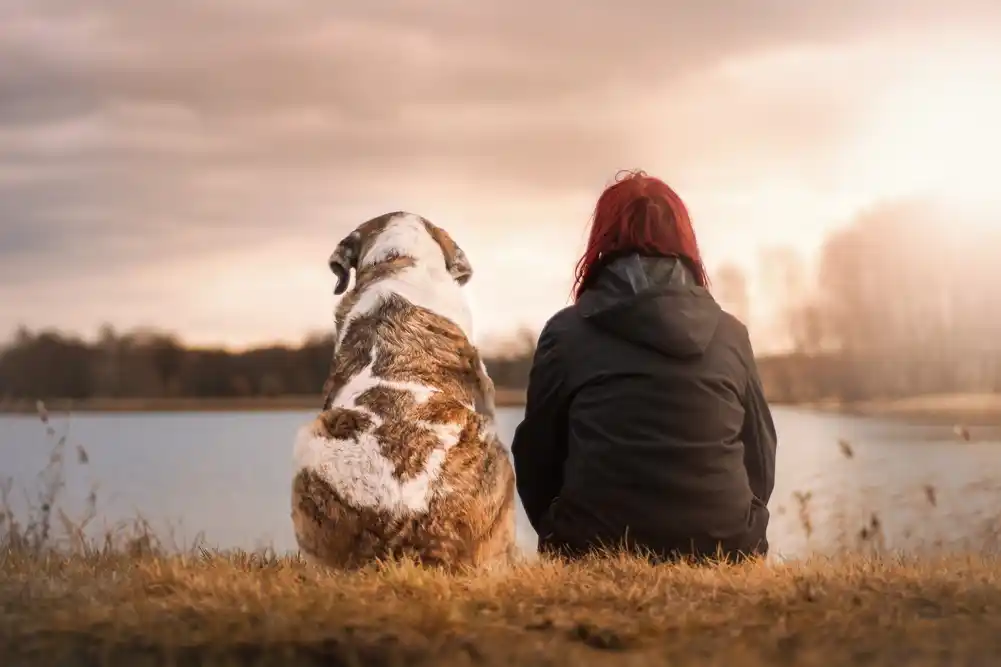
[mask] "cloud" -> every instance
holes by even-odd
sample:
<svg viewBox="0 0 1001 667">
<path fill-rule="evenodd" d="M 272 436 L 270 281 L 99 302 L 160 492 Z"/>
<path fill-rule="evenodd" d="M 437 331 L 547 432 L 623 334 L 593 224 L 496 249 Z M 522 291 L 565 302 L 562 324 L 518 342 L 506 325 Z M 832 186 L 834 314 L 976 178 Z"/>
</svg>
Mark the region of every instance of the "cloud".
<svg viewBox="0 0 1001 667">
<path fill-rule="evenodd" d="M 908 30 L 997 24 L 1001 8 L 986 0 L 851 0 L 826 4 L 783 0 L 708 0 L 702 3 L 529 1 L 525 0 L 344 2 L 243 0 L 148 2 L 123 0 L 8 0 L 0 6 L 0 282 L 0 310 L 17 318 L 39 291 L 91 272 L 127 277 L 156 264 L 178 270 L 293 236 L 331 238 L 368 213 L 452 196 L 471 228 L 496 223 L 492 201 L 513 196 L 556 199 L 595 189 L 617 168 L 657 163 L 672 169 L 721 173 L 721 157 L 748 154 L 780 161 L 811 143 L 834 140 L 852 124 L 852 104 L 833 88 L 795 97 L 776 83 L 776 97 L 762 100 L 760 83 L 748 84 L 725 65 L 780 50 L 805 49 Z M 706 108 L 714 86 L 726 86 L 729 103 Z M 510 225 L 527 230 L 541 221 L 524 217 Z"/>
</svg>

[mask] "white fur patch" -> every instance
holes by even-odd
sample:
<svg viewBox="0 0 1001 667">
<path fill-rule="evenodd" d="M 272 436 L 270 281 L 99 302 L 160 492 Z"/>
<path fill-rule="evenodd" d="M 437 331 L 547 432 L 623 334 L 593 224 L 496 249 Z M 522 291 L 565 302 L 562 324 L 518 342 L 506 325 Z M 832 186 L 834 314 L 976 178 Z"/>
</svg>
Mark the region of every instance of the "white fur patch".
<svg viewBox="0 0 1001 667">
<path fill-rule="evenodd" d="M 449 320 L 459 327 L 469 340 L 473 340 L 472 314 L 465 294 L 446 269 L 441 248 L 431 236 L 420 218 L 411 214 L 402 214 L 391 220 L 359 263 L 360 268 L 385 260 L 395 255 L 413 257 L 415 265 L 367 287 L 346 317 L 337 335 L 338 347 L 353 320 L 370 312 L 379 306 L 384 299 L 392 295 L 402 297 L 416 307 L 425 309 Z"/>
<path fill-rule="evenodd" d="M 313 471 L 355 507 L 386 510 L 395 515 L 427 512 L 448 450 L 458 441 L 462 428 L 459 424 L 436 424 L 417 422 L 437 436 L 440 444 L 429 456 L 425 470 L 415 478 L 403 482 L 395 476 L 394 465 L 380 452 L 380 443 L 372 433 L 383 421 L 369 410 L 356 405 L 356 399 L 367 389 L 376 386 L 388 387 L 408 391 L 420 402 L 424 402 L 438 390 L 421 384 L 385 381 L 371 374 L 376 355 L 373 349 L 372 363 L 350 380 L 337 396 L 332 407 L 345 407 L 365 413 L 373 420 L 373 426 L 356 441 L 330 438 L 319 432 L 315 421 L 300 428 L 297 434 L 294 452 L 296 472 L 306 469 Z"/>
</svg>

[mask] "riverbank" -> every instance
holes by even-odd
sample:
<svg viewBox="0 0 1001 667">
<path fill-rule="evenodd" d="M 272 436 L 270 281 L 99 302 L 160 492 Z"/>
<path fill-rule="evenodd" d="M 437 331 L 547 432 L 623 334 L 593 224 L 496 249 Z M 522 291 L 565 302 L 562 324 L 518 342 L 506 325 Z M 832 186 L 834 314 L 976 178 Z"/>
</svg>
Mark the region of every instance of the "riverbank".
<svg viewBox="0 0 1001 667">
<path fill-rule="evenodd" d="M 890 418 L 922 423 L 973 426 L 1001 426 L 1001 394 L 934 394 L 894 399 L 883 399 L 845 403 L 835 401 L 789 404 L 792 407 L 860 416 Z"/>
<path fill-rule="evenodd" d="M 833 401 L 807 402 L 773 402 L 774 407 L 789 407 L 859 416 L 882 417 L 934 424 L 960 424 L 970 426 L 1001 425 L 1001 394 L 937 394 L 896 399 L 886 399 L 848 403 Z M 44 401 L 50 413 L 122 412 L 165 412 L 296 411 L 317 409 L 318 396 L 301 396 L 206 398 L 99 398 L 78 400 L 54 399 Z M 501 388 L 497 389 L 497 406 L 522 408 L 525 403 L 525 390 Z M 36 402 L 24 400 L 0 401 L 0 414 L 36 414 Z"/>
<path fill-rule="evenodd" d="M 127 664 L 478 665 L 802 665 L 862 664 L 885 665 L 989 664 L 1001 648 L 1001 563 L 973 555 L 907 563 L 873 560 L 861 556 L 788 564 L 759 564 L 700 569 L 687 566 L 653 566 L 627 557 L 574 565 L 549 562 L 526 563 L 508 571 L 456 577 L 399 563 L 352 574 L 320 571 L 294 558 L 208 553 L 183 558 L 124 553 L 36 557 L 9 551 L 0 553 L 0 664 Z"/>
</svg>

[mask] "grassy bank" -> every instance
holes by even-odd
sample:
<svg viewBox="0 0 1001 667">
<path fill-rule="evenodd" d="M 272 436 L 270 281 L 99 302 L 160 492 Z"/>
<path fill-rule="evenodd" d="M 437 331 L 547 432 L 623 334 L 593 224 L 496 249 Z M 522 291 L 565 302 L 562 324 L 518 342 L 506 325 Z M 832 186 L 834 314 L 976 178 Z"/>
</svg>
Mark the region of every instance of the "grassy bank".
<svg viewBox="0 0 1001 667">
<path fill-rule="evenodd" d="M 933 394 L 894 399 L 883 399 L 841 404 L 836 403 L 816 404 L 812 406 L 821 409 L 835 410 L 849 414 L 890 418 L 937 423 L 959 424 L 983 426 L 990 425 L 1001 426 L 1001 394 Z"/>
<path fill-rule="evenodd" d="M 853 557 L 788 565 L 757 564 L 700 569 L 687 566 L 654 566 L 626 557 L 573 565 L 551 562 L 528 563 L 508 571 L 455 577 L 405 564 L 391 564 L 352 574 L 320 571 L 296 559 L 243 554 L 203 554 L 185 557 L 114 553 L 68 556 L 35 556 L 9 552 L 0 557 L 0 651 L 2 664 L 173 664 L 426 665 L 703 665 L 986 664 L 1001 651 L 1001 568 L 999 562 L 978 557 L 956 557 L 923 562 L 895 562 Z"/>
</svg>

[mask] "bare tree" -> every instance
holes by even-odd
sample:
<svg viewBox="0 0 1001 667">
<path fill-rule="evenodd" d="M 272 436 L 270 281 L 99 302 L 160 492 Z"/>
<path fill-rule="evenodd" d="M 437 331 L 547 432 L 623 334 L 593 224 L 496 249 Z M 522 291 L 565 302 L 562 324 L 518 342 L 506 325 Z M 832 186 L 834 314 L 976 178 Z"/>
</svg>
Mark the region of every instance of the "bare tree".
<svg viewBox="0 0 1001 667">
<path fill-rule="evenodd" d="M 759 254 L 759 276 L 761 292 L 769 302 L 771 318 L 770 337 L 776 342 L 775 347 L 790 349 L 797 349 L 797 332 L 804 327 L 798 321 L 802 319 L 801 311 L 807 303 L 809 295 L 810 275 L 807 270 L 804 258 L 793 248 L 781 246 L 764 248 Z"/>
<path fill-rule="evenodd" d="M 965 225 L 952 213 L 921 200 L 885 204 L 862 212 L 850 225 L 830 235 L 822 250 L 818 276 L 820 291 L 816 302 L 829 337 L 843 357 L 851 385 L 842 388 L 854 396 L 897 395 L 933 392 L 980 391 L 994 386 L 991 369 L 995 367 L 1001 327 L 985 325 L 997 319 L 991 311 L 1001 305 L 995 254 L 1001 232 Z"/>
<path fill-rule="evenodd" d="M 715 297 L 722 307 L 746 325 L 749 326 L 750 312 L 750 302 L 747 277 L 743 269 L 732 263 L 721 265 L 712 278 L 713 292 Z"/>
</svg>

